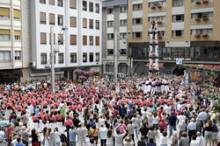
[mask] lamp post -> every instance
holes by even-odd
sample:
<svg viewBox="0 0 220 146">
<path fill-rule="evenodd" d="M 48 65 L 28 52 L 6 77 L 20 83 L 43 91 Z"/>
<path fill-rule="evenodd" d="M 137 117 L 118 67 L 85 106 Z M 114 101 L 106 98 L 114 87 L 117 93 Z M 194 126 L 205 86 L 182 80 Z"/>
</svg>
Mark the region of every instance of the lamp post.
<svg viewBox="0 0 220 146">
<path fill-rule="evenodd" d="M 50 27 L 51 34 L 50 32 L 51 38 L 51 77 L 52 89 L 52 93 L 55 93 L 55 76 L 54 61 L 54 40 L 53 36 L 54 38 L 53 33 L 53 27 Z"/>
<path fill-rule="evenodd" d="M 118 50 L 118 43 L 117 45 L 118 37 L 118 33 L 115 29 L 114 38 L 114 80 L 116 84 L 117 82 L 118 78 L 117 80 L 118 68 L 117 62 Z"/>
</svg>

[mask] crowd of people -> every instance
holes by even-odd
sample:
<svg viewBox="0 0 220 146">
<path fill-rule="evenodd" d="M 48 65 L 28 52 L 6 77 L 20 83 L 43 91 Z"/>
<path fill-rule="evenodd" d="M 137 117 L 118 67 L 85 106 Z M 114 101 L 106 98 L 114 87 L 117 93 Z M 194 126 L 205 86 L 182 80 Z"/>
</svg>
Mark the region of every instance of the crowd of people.
<svg viewBox="0 0 220 146">
<path fill-rule="evenodd" d="M 69 80 L 65 81 L 55 81 L 56 92 L 52 94 L 50 82 L 36 81 L 22 83 L 4 84 L 0 84 L 0 145 L 21 146 L 41 146 L 98 146 L 171 146 L 220 146 L 220 132 L 219 113 L 213 109 L 213 105 L 217 103 L 220 93 L 218 88 L 211 98 L 205 95 L 205 89 L 202 84 L 194 82 L 185 83 L 183 76 L 161 74 L 151 75 L 139 76 L 135 75 L 131 77 L 127 76 L 115 83 L 110 76 L 91 77 L 87 80 L 83 82 L 78 82 Z"/>
</svg>

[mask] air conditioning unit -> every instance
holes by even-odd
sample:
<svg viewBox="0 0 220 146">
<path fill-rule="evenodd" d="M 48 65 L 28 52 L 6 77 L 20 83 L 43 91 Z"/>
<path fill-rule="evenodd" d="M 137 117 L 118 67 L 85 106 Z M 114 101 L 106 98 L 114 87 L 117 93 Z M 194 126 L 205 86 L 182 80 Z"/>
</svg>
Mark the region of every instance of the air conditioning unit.
<svg viewBox="0 0 220 146">
<path fill-rule="evenodd" d="M 30 64 L 30 67 L 36 67 L 36 62 L 35 61 L 32 61 L 28 64 Z"/>
</svg>

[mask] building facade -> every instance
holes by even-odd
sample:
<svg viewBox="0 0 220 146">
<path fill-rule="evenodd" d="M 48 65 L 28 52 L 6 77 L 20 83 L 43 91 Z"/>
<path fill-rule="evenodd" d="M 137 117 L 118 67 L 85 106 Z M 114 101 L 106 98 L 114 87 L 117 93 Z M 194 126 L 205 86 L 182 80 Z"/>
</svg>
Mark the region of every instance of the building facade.
<svg viewBox="0 0 220 146">
<path fill-rule="evenodd" d="M 176 67 L 176 59 L 181 57 L 183 63 L 206 64 L 214 65 L 220 69 L 218 65 L 220 64 L 220 27 L 217 26 L 220 22 L 220 9 L 218 8 L 220 5 L 220 0 L 128 0 L 128 30 L 133 34 L 128 36 L 129 48 L 129 54 L 133 59 L 134 67 L 133 72 L 144 73 L 149 72 L 145 64 L 148 63 L 149 53 L 149 30 L 152 21 L 156 21 L 158 27 L 159 51 L 160 61 L 165 71 L 174 71 Z"/>
<path fill-rule="evenodd" d="M 28 12 L 28 0 L 0 0 L 0 82 L 13 82 L 25 80 L 28 80 L 29 66 L 29 47 L 28 34 L 29 30 L 28 25 L 28 20 L 29 16 L 27 10 Z"/>
<path fill-rule="evenodd" d="M 31 2 L 31 41 L 31 66 L 34 71 L 30 75 L 33 79 L 36 78 L 49 79 L 49 69 L 47 69 L 50 65 L 51 59 L 50 55 L 51 49 L 50 50 L 51 44 L 51 33 L 50 28 L 53 27 L 54 32 L 53 36 L 54 40 L 55 60 L 55 69 L 57 78 L 63 75 L 69 78 L 73 78 L 73 69 L 81 67 L 88 68 L 98 68 L 101 64 L 101 48 L 102 42 L 100 41 L 102 36 L 102 29 L 101 24 L 102 16 L 101 12 L 102 4 L 100 0 L 35 0 Z"/>
<path fill-rule="evenodd" d="M 114 42 L 115 44 L 114 38 L 114 34 L 116 30 L 117 32 L 118 38 L 117 42 L 118 48 L 117 59 L 118 65 L 118 72 L 121 73 L 128 73 L 132 65 L 129 57 L 128 56 L 128 51 L 127 36 L 129 35 L 127 27 L 128 23 L 127 18 L 128 20 L 128 1 L 126 0 L 108 0 L 102 2 L 102 35 L 103 33 L 102 40 L 102 47 L 103 67 L 103 73 L 113 73 L 114 71 Z"/>
</svg>

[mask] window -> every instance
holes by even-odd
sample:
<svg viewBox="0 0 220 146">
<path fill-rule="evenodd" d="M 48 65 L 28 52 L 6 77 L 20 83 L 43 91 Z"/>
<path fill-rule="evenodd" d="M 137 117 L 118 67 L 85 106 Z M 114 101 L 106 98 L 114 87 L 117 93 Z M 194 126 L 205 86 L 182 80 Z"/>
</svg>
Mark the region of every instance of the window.
<svg viewBox="0 0 220 146">
<path fill-rule="evenodd" d="M 15 60 L 21 60 L 21 51 L 15 51 Z"/>
<path fill-rule="evenodd" d="M 14 33 L 14 40 L 21 40 L 21 31 L 17 30 L 15 30 Z"/>
<path fill-rule="evenodd" d="M 89 28 L 92 29 L 93 29 L 93 19 L 89 19 Z"/>
<path fill-rule="evenodd" d="M 121 6 L 120 9 L 120 13 L 127 13 L 127 6 Z"/>
<path fill-rule="evenodd" d="M 107 21 L 107 26 L 109 27 L 113 27 L 113 21 Z"/>
<path fill-rule="evenodd" d="M 72 9 L 76 9 L 76 0 L 70 0 L 70 8 Z"/>
<path fill-rule="evenodd" d="M 41 44 L 47 44 L 46 33 L 40 33 L 40 40 Z"/>
<path fill-rule="evenodd" d="M 127 20 L 120 20 L 120 26 L 126 26 L 127 24 Z"/>
<path fill-rule="evenodd" d="M 110 39 L 114 39 L 114 34 L 113 33 L 109 33 L 108 35 L 107 33 L 107 37 L 110 41 Z"/>
<path fill-rule="evenodd" d="M 56 36 L 54 32 L 53 37 L 53 43 L 56 44 Z M 49 44 L 51 44 L 51 33 L 49 33 Z"/>
<path fill-rule="evenodd" d="M 10 13 L 9 8 L 0 8 L 0 18 L 3 18 L 8 19 L 10 17 Z"/>
<path fill-rule="evenodd" d="M 114 10 L 113 8 L 108 8 L 107 11 L 108 14 L 113 14 Z"/>
<path fill-rule="evenodd" d="M 61 26 L 63 25 L 63 15 L 58 15 L 58 25 Z"/>
<path fill-rule="evenodd" d="M 140 32 L 133 32 L 133 37 L 134 39 L 141 38 L 142 37 L 142 33 Z"/>
<path fill-rule="evenodd" d="M 46 24 L 46 13 L 44 12 L 40 12 L 40 24 Z"/>
<path fill-rule="evenodd" d="M 84 46 L 87 45 L 87 36 L 84 35 L 83 38 L 83 44 Z"/>
<path fill-rule="evenodd" d="M 83 18 L 83 28 L 87 28 L 87 19 L 85 18 Z"/>
<path fill-rule="evenodd" d="M 83 53 L 83 61 L 84 63 L 87 62 L 87 53 Z"/>
<path fill-rule="evenodd" d="M 64 54 L 63 53 L 59 53 L 58 56 L 58 62 L 59 64 L 63 64 L 64 62 Z"/>
<path fill-rule="evenodd" d="M 120 35 L 124 40 L 127 36 L 127 33 L 120 33 Z"/>
<path fill-rule="evenodd" d="M 99 4 L 96 4 L 96 13 L 99 13 L 101 11 L 99 10 L 100 8 Z"/>
<path fill-rule="evenodd" d="M 160 16 L 156 17 L 149 17 L 148 22 L 158 21 L 165 22 L 166 21 L 166 17 L 164 16 Z"/>
<path fill-rule="evenodd" d="M 96 53 L 96 62 L 99 62 L 100 61 L 100 57 L 99 53 Z"/>
<path fill-rule="evenodd" d="M 74 35 L 70 35 L 70 45 L 76 45 L 77 44 L 77 40 L 76 37 L 78 36 Z"/>
<path fill-rule="evenodd" d="M 126 55 L 127 53 L 127 49 L 120 49 L 120 55 Z"/>
<path fill-rule="evenodd" d="M 96 20 L 96 27 L 95 25 L 97 31 L 98 30 L 100 29 L 100 25 L 99 20 Z"/>
<path fill-rule="evenodd" d="M 58 0 L 57 2 L 59 3 L 57 5 L 61 7 L 63 7 L 63 0 Z"/>
<path fill-rule="evenodd" d="M 2 29 L 0 29 L 0 40 L 10 40 L 10 30 Z"/>
<path fill-rule="evenodd" d="M 114 54 L 114 50 L 112 49 L 107 49 L 108 55 L 113 55 Z"/>
<path fill-rule="evenodd" d="M 133 25 L 138 25 L 142 24 L 142 19 L 140 18 L 136 18 L 134 19 L 133 20 Z"/>
<path fill-rule="evenodd" d="M 10 62 L 11 60 L 11 52 L 9 51 L 0 51 L 0 62 Z"/>
<path fill-rule="evenodd" d="M 92 12 L 93 12 L 93 3 L 91 2 L 89 2 L 89 11 Z"/>
<path fill-rule="evenodd" d="M 93 46 L 93 36 L 89 36 L 89 45 L 92 46 Z"/>
<path fill-rule="evenodd" d="M 45 53 L 41 53 L 41 64 L 47 64 L 47 54 Z"/>
<path fill-rule="evenodd" d="M 183 30 L 177 30 L 173 31 L 173 37 L 182 37 L 183 35 Z"/>
<path fill-rule="evenodd" d="M 142 4 L 134 4 L 133 7 L 133 11 L 141 11 L 142 9 Z"/>
<path fill-rule="evenodd" d="M 158 36 L 165 36 L 165 31 L 158 31 Z"/>
<path fill-rule="evenodd" d="M 89 53 L 89 62 L 93 62 L 94 60 L 93 53 Z"/>
<path fill-rule="evenodd" d="M 55 0 L 49 0 L 49 5 L 55 5 Z"/>
<path fill-rule="evenodd" d="M 184 0 L 173 0 L 173 7 L 177 7 L 184 6 Z"/>
<path fill-rule="evenodd" d="M 70 27 L 76 27 L 77 26 L 76 21 L 76 17 L 72 17 L 71 15 L 70 20 Z"/>
<path fill-rule="evenodd" d="M 46 0 L 40 0 L 40 3 L 45 4 L 46 4 Z"/>
<path fill-rule="evenodd" d="M 14 19 L 16 20 L 20 20 L 20 10 L 18 10 L 14 9 L 13 12 L 14 10 Z"/>
<path fill-rule="evenodd" d="M 71 53 L 70 56 L 70 63 L 77 63 L 77 54 L 75 53 Z"/>
<path fill-rule="evenodd" d="M 82 7 L 83 11 L 87 11 L 87 1 L 83 1 L 83 6 Z"/>
<path fill-rule="evenodd" d="M 58 34 L 58 43 L 59 45 L 63 45 L 64 39 L 63 38 L 63 34 Z"/>
<path fill-rule="evenodd" d="M 173 22 L 180 22 L 184 21 L 184 15 L 174 15 L 173 18 Z"/>
<path fill-rule="evenodd" d="M 49 21 L 50 25 L 55 25 L 55 14 L 49 14 Z"/>
<path fill-rule="evenodd" d="M 98 35 L 97 37 L 96 35 L 96 44 L 94 45 L 99 46 L 99 41 L 100 43 L 99 39 Z"/>
</svg>

